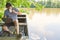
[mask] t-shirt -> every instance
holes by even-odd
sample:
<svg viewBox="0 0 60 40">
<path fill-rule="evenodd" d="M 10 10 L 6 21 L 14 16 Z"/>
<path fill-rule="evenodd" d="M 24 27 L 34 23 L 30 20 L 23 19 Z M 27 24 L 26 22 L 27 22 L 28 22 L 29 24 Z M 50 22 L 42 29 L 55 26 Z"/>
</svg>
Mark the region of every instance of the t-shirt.
<svg viewBox="0 0 60 40">
<path fill-rule="evenodd" d="M 6 11 L 5 9 L 4 15 L 8 17 L 9 18 L 11 18 L 14 22 L 17 18 L 17 15 L 18 14 L 9 12 L 8 8 Z M 19 12 L 18 9 L 14 8 L 11 9 L 14 10 L 17 12 Z"/>
</svg>

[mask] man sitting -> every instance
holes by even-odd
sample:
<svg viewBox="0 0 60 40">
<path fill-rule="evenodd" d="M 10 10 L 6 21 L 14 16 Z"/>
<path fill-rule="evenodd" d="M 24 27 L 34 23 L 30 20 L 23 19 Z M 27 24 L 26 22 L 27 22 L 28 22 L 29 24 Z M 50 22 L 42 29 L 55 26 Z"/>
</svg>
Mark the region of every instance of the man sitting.
<svg viewBox="0 0 60 40">
<path fill-rule="evenodd" d="M 15 29 L 17 35 L 19 35 L 19 28 L 17 18 L 18 13 L 19 13 L 18 9 L 17 9 L 13 7 L 12 6 L 10 3 L 6 3 L 6 10 L 4 12 L 4 17 L 2 18 L 6 18 L 5 24 L 4 24 L 2 28 L 4 32 L 5 31 L 6 31 L 12 34 L 14 34 L 14 32 L 12 32 L 7 28 L 10 27 L 12 25 L 14 25 Z"/>
</svg>

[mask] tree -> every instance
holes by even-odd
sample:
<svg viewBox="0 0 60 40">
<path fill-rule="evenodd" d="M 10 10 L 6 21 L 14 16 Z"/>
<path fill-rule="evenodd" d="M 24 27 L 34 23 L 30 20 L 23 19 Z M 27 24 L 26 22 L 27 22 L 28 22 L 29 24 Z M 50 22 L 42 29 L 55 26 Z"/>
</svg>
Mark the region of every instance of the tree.
<svg viewBox="0 0 60 40">
<path fill-rule="evenodd" d="M 43 5 L 38 6 L 40 5 L 38 5 L 38 3 L 34 2 L 34 0 L 29 1 L 31 0 L 0 0 L 0 8 L 2 8 L 6 6 L 4 5 L 8 2 L 11 2 L 9 3 L 13 4 L 14 7 L 19 7 L 19 8 L 23 6 L 23 7 L 28 8 L 30 8 L 31 4 L 35 4 L 33 5 L 41 7 L 40 6 L 41 6 Z M 36 5 L 36 4 L 37 4 L 37 5 Z M 38 8 L 38 7 L 37 7 L 37 8 Z"/>
<path fill-rule="evenodd" d="M 33 0 L 0 0 L 0 10 L 3 10 L 3 8 L 5 8 L 6 3 L 9 2 L 15 7 L 19 8 L 23 8 L 21 7 L 26 8 L 30 8 L 32 4 L 34 5 L 37 10 L 40 10 L 44 7 L 42 5 L 38 3 Z M 1 12 L 0 15 L 3 15 L 2 14 Z M 0 17 L 1 18 L 3 17 L 0 16 Z M 4 11 L 2 11 L 2 12 L 3 12 Z"/>
</svg>

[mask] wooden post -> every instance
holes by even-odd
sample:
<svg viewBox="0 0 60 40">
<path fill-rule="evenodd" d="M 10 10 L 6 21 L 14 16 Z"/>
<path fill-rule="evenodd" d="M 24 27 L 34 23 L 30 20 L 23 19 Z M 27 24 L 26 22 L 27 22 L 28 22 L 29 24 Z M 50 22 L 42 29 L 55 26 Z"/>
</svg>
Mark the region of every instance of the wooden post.
<svg viewBox="0 0 60 40">
<path fill-rule="evenodd" d="M 25 36 L 28 36 L 27 24 L 26 15 L 24 14 L 20 15 L 19 14 L 17 18 L 18 20 L 18 25 L 17 23 L 18 27 L 17 29 L 20 29 L 17 31 L 20 31 L 21 28 L 19 27 L 24 27 L 24 30 L 23 28 Z M 19 39 L 18 37 L 18 40 L 21 40 L 21 38 Z M 21 31 L 22 31 L 22 30 L 21 29 Z M 19 33 L 20 33 L 21 32 L 19 32 Z"/>
</svg>

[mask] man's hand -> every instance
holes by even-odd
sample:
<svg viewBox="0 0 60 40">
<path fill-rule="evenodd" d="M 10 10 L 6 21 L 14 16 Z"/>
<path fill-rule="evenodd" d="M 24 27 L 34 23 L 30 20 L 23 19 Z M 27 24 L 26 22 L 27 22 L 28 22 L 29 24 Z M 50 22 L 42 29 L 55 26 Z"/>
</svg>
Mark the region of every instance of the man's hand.
<svg viewBox="0 0 60 40">
<path fill-rule="evenodd" d="M 10 14 L 11 13 L 14 13 L 20 15 L 20 12 L 16 12 L 15 10 L 9 9 Z"/>
<path fill-rule="evenodd" d="M 9 9 L 9 12 L 12 13 L 12 9 Z"/>
<path fill-rule="evenodd" d="M 15 10 L 9 9 L 9 12 L 12 13 L 17 13 Z"/>
<path fill-rule="evenodd" d="M 15 14 L 19 13 L 14 10 L 12 10 L 12 13 L 17 13 Z"/>
</svg>

